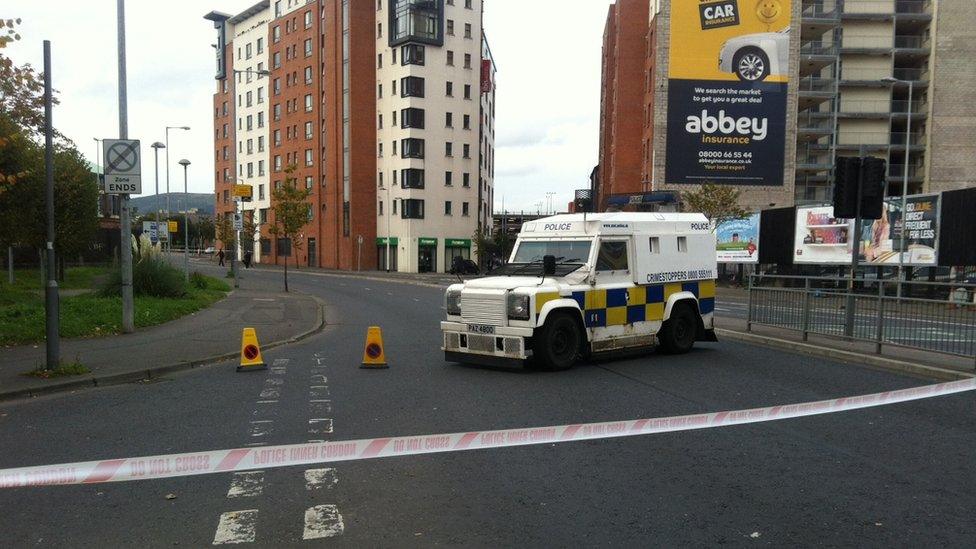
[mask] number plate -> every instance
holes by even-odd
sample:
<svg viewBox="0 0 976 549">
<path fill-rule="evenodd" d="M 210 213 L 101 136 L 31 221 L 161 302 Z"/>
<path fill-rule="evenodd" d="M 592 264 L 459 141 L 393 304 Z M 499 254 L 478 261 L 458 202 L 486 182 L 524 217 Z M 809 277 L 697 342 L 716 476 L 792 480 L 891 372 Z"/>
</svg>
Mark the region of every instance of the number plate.
<svg viewBox="0 0 976 549">
<path fill-rule="evenodd" d="M 484 334 L 495 334 L 495 326 L 491 325 L 475 324 L 467 324 L 467 331 L 471 333 Z"/>
</svg>

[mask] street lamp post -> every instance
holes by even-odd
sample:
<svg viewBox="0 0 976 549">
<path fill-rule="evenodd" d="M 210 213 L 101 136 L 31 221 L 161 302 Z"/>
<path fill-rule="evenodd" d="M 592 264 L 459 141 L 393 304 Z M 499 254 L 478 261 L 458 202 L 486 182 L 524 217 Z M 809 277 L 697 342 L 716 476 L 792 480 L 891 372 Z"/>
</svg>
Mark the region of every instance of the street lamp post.
<svg viewBox="0 0 976 549">
<path fill-rule="evenodd" d="M 903 168 L 903 186 L 901 194 L 901 224 L 899 250 L 898 279 L 896 286 L 896 295 L 900 298 L 902 294 L 902 279 L 904 275 L 904 268 L 905 242 L 907 207 L 908 179 L 909 179 L 908 168 L 910 155 L 911 141 L 911 135 L 913 88 L 913 81 L 909 80 L 908 81 L 902 80 L 892 77 L 886 77 L 881 81 L 895 85 L 905 83 L 908 87 L 908 99 L 906 115 L 907 119 L 906 124 L 905 153 Z"/>
<path fill-rule="evenodd" d="M 169 145 L 168 134 L 170 129 L 190 130 L 190 127 L 186 126 L 166 126 L 165 131 L 165 142 L 164 147 L 166 150 L 165 156 L 166 168 L 165 172 L 167 197 L 166 200 L 166 216 L 168 221 L 170 210 L 170 199 L 169 192 L 170 194 L 169 175 Z M 171 251 L 171 243 L 169 247 Z M 167 239 L 168 243 L 169 239 Z"/>
<path fill-rule="evenodd" d="M 188 167 L 191 163 L 188 159 L 183 159 L 178 162 L 184 169 L 184 263 L 184 267 L 185 281 L 189 282 L 188 255 L 189 242 L 188 237 Z"/>
<path fill-rule="evenodd" d="M 155 194 L 154 198 L 155 214 L 155 225 L 157 233 L 157 242 L 159 239 L 159 220 L 160 216 L 159 199 L 158 195 L 159 193 L 159 181 L 158 158 L 158 150 L 161 148 L 166 148 L 165 144 L 159 142 L 155 142 L 150 146 L 154 149 L 155 173 Z"/>
</svg>

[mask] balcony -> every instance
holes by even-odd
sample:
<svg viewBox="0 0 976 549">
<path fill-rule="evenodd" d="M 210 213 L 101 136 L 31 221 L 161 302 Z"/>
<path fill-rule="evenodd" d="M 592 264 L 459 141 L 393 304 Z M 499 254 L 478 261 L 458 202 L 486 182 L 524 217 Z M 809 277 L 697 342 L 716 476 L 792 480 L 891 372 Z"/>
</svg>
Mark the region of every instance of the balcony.
<svg viewBox="0 0 976 549">
<path fill-rule="evenodd" d="M 829 66 L 833 65 L 837 59 L 838 47 L 834 44 L 824 44 L 818 41 L 802 43 L 800 47 L 800 64 L 799 68 L 801 76 L 812 75 Z"/>
<path fill-rule="evenodd" d="M 864 21 L 877 20 L 884 21 L 893 19 L 897 15 L 899 19 L 918 20 L 932 20 L 933 0 L 843 0 L 842 5 L 841 20 L 860 20 Z"/>
<path fill-rule="evenodd" d="M 840 21 L 840 12 L 836 1 L 824 2 L 809 0 L 804 0 L 800 15 L 801 33 L 801 39 L 809 37 L 815 38 L 836 27 Z"/>
<path fill-rule="evenodd" d="M 906 141 L 910 141 L 910 148 L 913 153 L 923 150 L 925 146 L 925 139 L 923 134 L 913 132 L 910 136 L 904 132 L 897 132 L 880 131 L 876 132 L 841 132 L 838 137 L 837 148 L 846 150 L 857 149 L 863 145 L 870 150 L 885 150 L 889 149 L 903 151 L 906 147 Z"/>
</svg>

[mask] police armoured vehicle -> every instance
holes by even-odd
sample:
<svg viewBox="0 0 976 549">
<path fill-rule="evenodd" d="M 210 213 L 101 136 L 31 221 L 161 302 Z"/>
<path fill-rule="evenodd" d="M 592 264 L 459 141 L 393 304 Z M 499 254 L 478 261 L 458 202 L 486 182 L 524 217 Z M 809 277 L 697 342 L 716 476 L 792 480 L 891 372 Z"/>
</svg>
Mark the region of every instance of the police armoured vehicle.
<svg viewBox="0 0 976 549">
<path fill-rule="evenodd" d="M 569 369 L 579 357 L 595 353 L 659 345 L 669 353 L 687 353 L 696 341 L 716 341 L 713 322 L 716 267 L 716 240 L 705 215 L 681 213 L 616 213 L 558 215 L 524 223 L 508 263 L 485 277 L 449 286 L 445 296 L 446 320 L 441 323 L 446 360 L 479 364 L 522 363 L 531 358 L 547 369 Z"/>
</svg>

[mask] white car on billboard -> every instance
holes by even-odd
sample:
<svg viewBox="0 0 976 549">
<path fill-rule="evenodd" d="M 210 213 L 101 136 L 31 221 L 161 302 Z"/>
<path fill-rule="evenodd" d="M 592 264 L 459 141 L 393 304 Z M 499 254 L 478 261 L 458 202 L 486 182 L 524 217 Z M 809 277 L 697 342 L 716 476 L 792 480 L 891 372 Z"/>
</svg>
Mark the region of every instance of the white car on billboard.
<svg viewBox="0 0 976 549">
<path fill-rule="evenodd" d="M 762 81 L 772 75 L 782 76 L 787 74 L 788 69 L 790 45 L 790 27 L 774 33 L 760 33 L 744 35 L 730 39 L 724 43 L 719 55 L 719 70 L 734 74 L 742 81 Z"/>
</svg>

